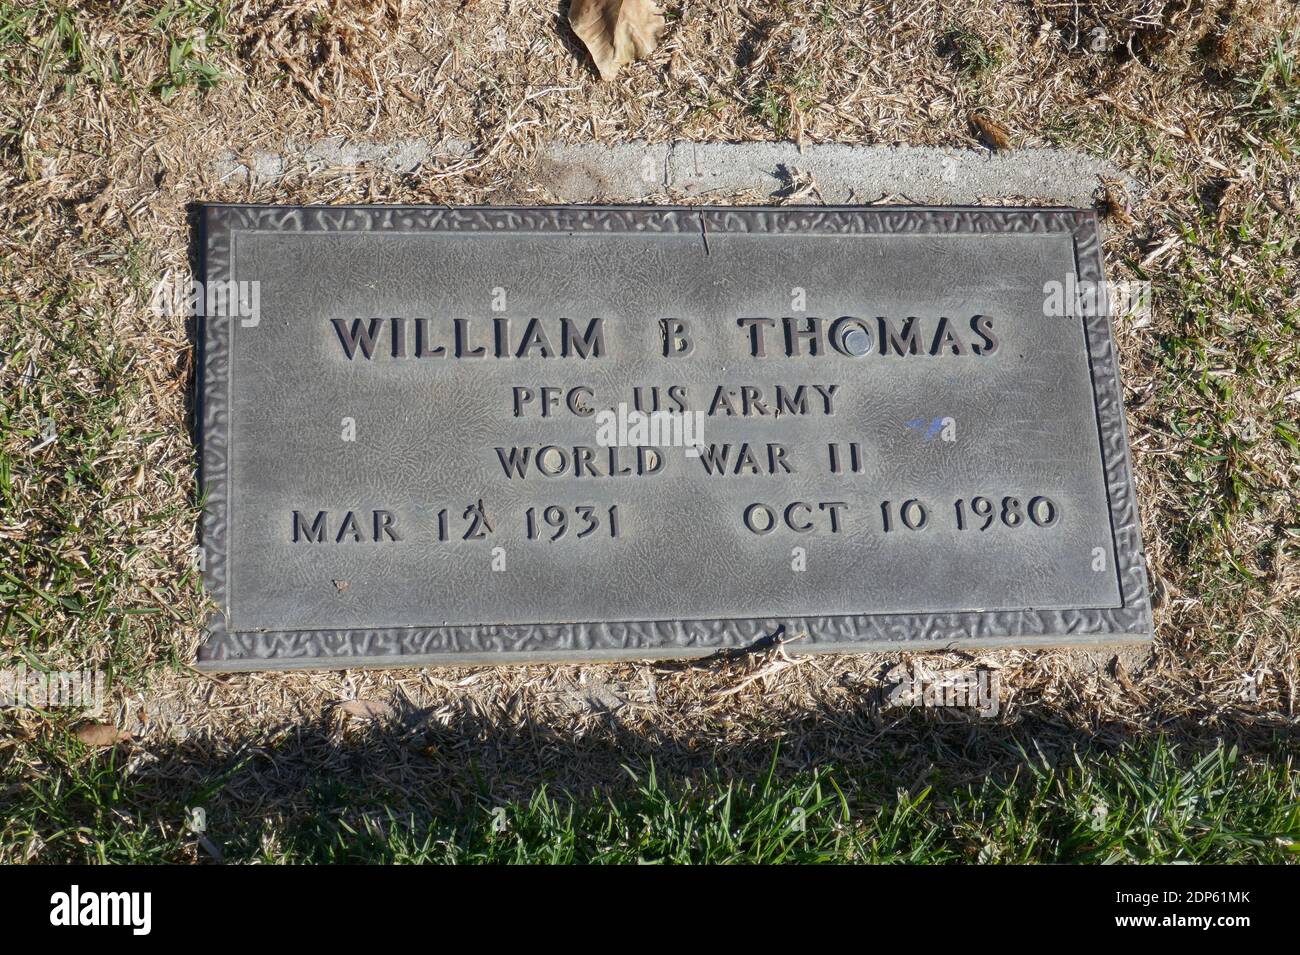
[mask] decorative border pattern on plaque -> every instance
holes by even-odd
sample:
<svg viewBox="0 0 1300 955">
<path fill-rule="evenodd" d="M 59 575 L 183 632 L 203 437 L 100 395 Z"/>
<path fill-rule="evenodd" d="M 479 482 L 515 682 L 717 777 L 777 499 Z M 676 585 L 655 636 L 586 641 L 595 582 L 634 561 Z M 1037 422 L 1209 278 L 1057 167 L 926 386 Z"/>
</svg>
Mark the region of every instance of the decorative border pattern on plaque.
<svg viewBox="0 0 1300 955">
<path fill-rule="evenodd" d="M 198 411 L 201 433 L 200 488 L 206 492 L 202 523 L 205 586 L 216 607 L 197 664 L 205 670 L 267 669 L 569 659 L 607 660 L 696 655 L 748 645 L 784 627 L 787 634 L 808 634 L 790 647 L 799 651 L 938 649 L 946 646 L 1057 645 L 1150 640 L 1152 619 L 1118 370 L 1105 296 L 1080 296 L 1073 306 L 1084 323 L 1122 605 L 1117 608 L 687 620 L 240 632 L 227 630 L 231 339 L 234 324 L 229 317 L 207 317 L 201 321 Z M 441 232 L 732 233 L 870 235 L 937 234 L 1067 234 L 1073 238 L 1079 287 L 1106 288 L 1097 219 L 1091 210 L 987 207 L 725 207 L 574 206 L 552 207 L 301 207 L 214 205 L 203 209 L 204 283 L 233 280 L 232 240 L 238 232 Z"/>
</svg>

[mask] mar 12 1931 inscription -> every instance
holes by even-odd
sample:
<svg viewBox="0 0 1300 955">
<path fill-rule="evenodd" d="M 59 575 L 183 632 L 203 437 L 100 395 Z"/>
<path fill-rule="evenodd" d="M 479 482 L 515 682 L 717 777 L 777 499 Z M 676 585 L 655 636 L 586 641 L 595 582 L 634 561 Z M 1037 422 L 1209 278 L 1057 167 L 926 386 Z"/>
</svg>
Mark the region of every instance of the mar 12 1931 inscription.
<svg viewBox="0 0 1300 955">
<path fill-rule="evenodd" d="M 215 605 L 199 665 L 218 670 L 412 663 L 614 659 L 697 655 L 750 643 L 784 626 L 799 650 L 1109 643 L 1150 639 L 1150 610 L 1096 219 L 1086 210 L 997 208 L 315 207 L 209 206 L 205 211 L 200 415 L 205 581 Z"/>
</svg>

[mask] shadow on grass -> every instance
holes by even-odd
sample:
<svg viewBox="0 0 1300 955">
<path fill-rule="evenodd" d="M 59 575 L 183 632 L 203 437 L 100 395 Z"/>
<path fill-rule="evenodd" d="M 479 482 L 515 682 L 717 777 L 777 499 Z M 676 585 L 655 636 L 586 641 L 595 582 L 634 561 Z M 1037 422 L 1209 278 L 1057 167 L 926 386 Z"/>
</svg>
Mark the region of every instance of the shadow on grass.
<svg viewBox="0 0 1300 955">
<path fill-rule="evenodd" d="M 1129 726 L 1066 727 L 1037 712 L 1010 719 L 981 719 L 956 711 L 880 708 L 878 699 L 859 699 L 854 706 L 828 706 L 764 721 L 763 731 L 733 745 L 660 723 L 630 722 L 609 710 L 571 732 L 524 719 L 508 725 L 466 709 L 451 718 L 412 708 L 366 722 L 334 713 L 239 740 L 197 738 L 89 754 L 76 745 L 45 745 L 46 778 L 14 801 L 19 786 L 8 786 L 9 841 L 30 832 L 41 840 L 37 858 L 226 861 L 970 861 L 1286 861 L 1300 848 L 1300 778 L 1289 765 L 1297 731 L 1280 720 L 1178 719 L 1142 733 Z M 185 831 L 193 808 L 204 810 L 204 834 Z"/>
<path fill-rule="evenodd" d="M 182 775 L 223 776 L 228 795 L 259 800 L 330 780 L 362 791 L 374 787 L 401 789 L 415 802 L 450 794 L 506 800 L 518 799 L 541 785 L 576 795 L 593 791 L 614 795 L 635 785 L 628 770 L 646 772 L 652 764 L 662 779 L 696 780 L 711 776 L 750 782 L 767 774 L 774 761 L 777 776 L 797 775 L 830 765 L 865 782 L 885 785 L 889 793 L 939 780 L 959 785 L 977 782 L 993 773 L 1013 773 L 1030 761 L 1053 766 L 1078 754 L 1114 752 L 1143 739 L 1126 723 L 1074 729 L 1030 716 L 1008 723 L 934 710 L 865 708 L 823 709 L 766 723 L 763 738 L 725 744 L 709 736 L 675 732 L 669 725 L 626 724 L 616 711 L 602 713 L 579 735 L 534 722 L 503 725 L 467 710 L 445 725 L 418 708 L 399 712 L 390 720 L 361 722 L 329 713 L 303 725 L 282 728 L 224 749 L 229 757 L 213 761 L 214 745 L 206 740 L 187 741 L 158 750 L 140 777 Z M 1296 727 L 1253 717 L 1248 724 L 1187 718 L 1164 724 L 1149 737 L 1174 742 L 1191 754 L 1223 744 L 1247 756 L 1275 757 L 1296 746 Z M 440 793 L 424 790 L 421 783 L 440 786 Z"/>
</svg>

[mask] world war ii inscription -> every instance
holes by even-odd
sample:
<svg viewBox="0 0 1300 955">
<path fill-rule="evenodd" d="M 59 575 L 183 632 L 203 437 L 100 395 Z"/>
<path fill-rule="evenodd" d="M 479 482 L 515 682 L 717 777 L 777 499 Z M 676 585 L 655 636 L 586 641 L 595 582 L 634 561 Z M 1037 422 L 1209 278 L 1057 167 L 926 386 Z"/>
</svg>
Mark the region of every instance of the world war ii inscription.
<svg viewBox="0 0 1300 955">
<path fill-rule="evenodd" d="M 689 656 L 749 644 L 784 627 L 793 651 L 1114 642 L 1150 639 L 1150 613 L 1097 225 L 1090 211 L 1036 209 L 539 207 L 476 208 L 209 206 L 205 211 L 200 403 L 205 581 L 215 606 L 199 665 L 214 669 Z"/>
</svg>

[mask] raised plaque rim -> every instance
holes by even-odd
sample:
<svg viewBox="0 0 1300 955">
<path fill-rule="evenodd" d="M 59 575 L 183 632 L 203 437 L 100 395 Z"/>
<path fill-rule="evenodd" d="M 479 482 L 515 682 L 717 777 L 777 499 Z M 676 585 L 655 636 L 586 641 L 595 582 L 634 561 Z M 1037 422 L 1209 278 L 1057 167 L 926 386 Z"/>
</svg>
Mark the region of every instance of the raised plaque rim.
<svg viewBox="0 0 1300 955">
<path fill-rule="evenodd" d="M 232 318 L 216 316 L 199 319 L 196 410 L 201 447 L 199 477 L 204 586 L 216 607 L 208 621 L 195 666 L 205 671 L 300 669 L 685 658 L 748 645 L 784 627 L 787 634 L 807 633 L 789 646 L 793 652 L 920 651 L 959 647 L 1107 645 L 1151 641 L 1152 617 L 1124 412 L 1106 296 L 1074 304 L 1084 324 L 1121 605 L 1113 608 L 844 615 L 785 618 L 735 618 L 537 625 L 528 624 L 280 631 L 233 631 L 226 629 L 229 487 L 228 460 Z M 1099 225 L 1094 210 L 1056 207 L 918 206 L 653 206 L 619 205 L 512 206 L 303 206 L 208 204 L 201 206 L 201 251 L 204 283 L 233 279 L 231 245 L 236 232 L 544 232 L 833 234 L 1068 234 L 1073 241 L 1077 279 L 1105 289 Z"/>
</svg>

